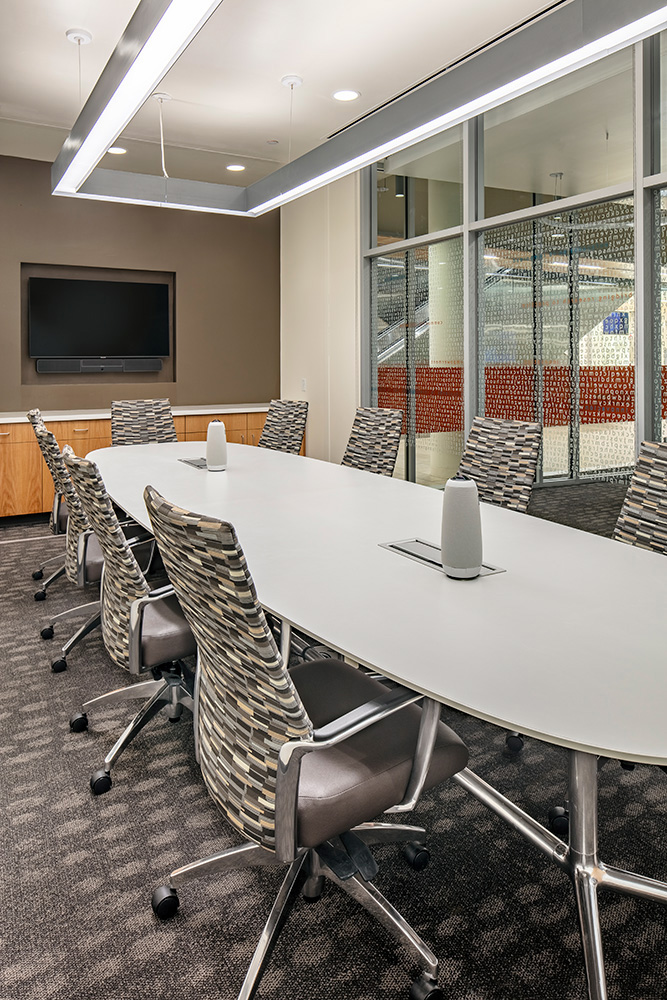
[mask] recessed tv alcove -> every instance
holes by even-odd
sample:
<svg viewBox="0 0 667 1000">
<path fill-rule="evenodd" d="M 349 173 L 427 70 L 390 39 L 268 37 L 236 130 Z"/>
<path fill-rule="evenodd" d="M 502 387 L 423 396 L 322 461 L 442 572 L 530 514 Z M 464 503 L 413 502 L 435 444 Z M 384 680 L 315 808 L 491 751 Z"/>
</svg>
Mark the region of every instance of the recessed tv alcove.
<svg viewBox="0 0 667 1000">
<path fill-rule="evenodd" d="M 174 275 L 170 273 L 44 265 L 21 264 L 23 369 L 27 360 L 36 380 L 107 380 L 173 381 L 174 341 Z"/>
</svg>

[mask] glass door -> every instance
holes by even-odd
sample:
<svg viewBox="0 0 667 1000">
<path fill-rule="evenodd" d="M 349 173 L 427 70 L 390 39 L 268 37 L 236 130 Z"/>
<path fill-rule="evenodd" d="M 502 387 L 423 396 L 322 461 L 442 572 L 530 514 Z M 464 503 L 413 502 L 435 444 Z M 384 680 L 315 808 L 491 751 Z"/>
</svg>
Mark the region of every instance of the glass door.
<svg viewBox="0 0 667 1000">
<path fill-rule="evenodd" d="M 403 431 L 395 475 L 426 485 L 441 487 L 457 470 L 463 446 L 463 289 L 462 240 L 457 238 L 426 246 L 381 255 L 372 261 L 373 332 L 372 367 L 373 405 L 402 409 L 404 414 Z"/>
</svg>

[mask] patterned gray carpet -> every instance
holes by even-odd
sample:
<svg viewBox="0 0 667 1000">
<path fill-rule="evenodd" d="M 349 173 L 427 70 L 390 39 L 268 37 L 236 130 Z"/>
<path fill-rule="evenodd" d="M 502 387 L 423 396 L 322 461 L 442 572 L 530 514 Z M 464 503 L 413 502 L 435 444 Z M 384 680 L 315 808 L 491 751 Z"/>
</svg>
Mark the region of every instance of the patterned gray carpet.
<svg viewBox="0 0 667 1000">
<path fill-rule="evenodd" d="M 533 489 L 528 511 L 531 515 L 565 524 L 571 527 L 610 537 L 619 514 L 627 488 L 627 482 L 594 482 L 558 487 L 546 487 Z"/>
<path fill-rule="evenodd" d="M 176 865 L 230 846 L 237 840 L 208 798 L 194 762 L 189 716 L 175 724 L 159 719 L 141 734 L 118 763 L 111 792 L 96 799 L 88 790 L 88 779 L 131 714 L 128 706 L 96 713 L 87 733 L 71 734 L 67 720 L 83 699 L 129 681 L 107 658 L 98 635 L 89 636 L 71 655 L 67 672 L 55 676 L 48 667 L 59 646 L 38 636 L 49 613 L 69 607 L 78 596 L 63 581 L 54 585 L 46 603 L 35 604 L 30 573 L 42 550 L 45 524 L 39 519 L 0 526 L 0 579 L 3 597 L 4 686 L 0 689 L 0 802 L 2 813 L 0 848 L 4 893 L 3 919 L 0 925 L 0 1000 L 156 1000 L 234 1000 L 281 876 L 275 871 L 249 871 L 190 884 L 181 891 L 181 909 L 173 922 L 159 923 L 150 908 L 150 893 Z M 433 862 L 423 873 L 413 873 L 393 846 L 376 851 L 381 866 L 377 884 L 432 946 L 441 960 L 441 982 L 448 1000 L 585 1000 L 586 990 L 572 891 L 564 875 L 473 799 L 452 784 L 424 797 L 414 817 L 428 828 Z M 347 897 L 330 886 L 318 904 L 299 902 L 287 922 L 257 999 L 407 1000 L 412 970 L 403 952 Z M 600 771 L 601 848 L 608 862 L 665 878 L 667 874 L 667 774 L 644 765 L 629 773 L 610 761 Z M 600 898 L 611 1000 L 659 1000 L 667 995 L 667 911 L 659 905 L 608 894 Z M 531 739 L 519 759 L 504 756 L 504 732 L 447 709 L 444 717 L 470 745 L 472 768 L 540 820 L 565 793 L 565 753 Z"/>
</svg>

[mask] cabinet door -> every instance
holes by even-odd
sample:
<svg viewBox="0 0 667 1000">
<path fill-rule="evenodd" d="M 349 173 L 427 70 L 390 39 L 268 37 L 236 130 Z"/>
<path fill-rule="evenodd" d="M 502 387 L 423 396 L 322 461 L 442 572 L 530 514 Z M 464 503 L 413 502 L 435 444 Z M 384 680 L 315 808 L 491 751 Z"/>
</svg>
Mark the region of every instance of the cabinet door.
<svg viewBox="0 0 667 1000">
<path fill-rule="evenodd" d="M 66 444 L 70 445 L 78 456 L 83 457 L 94 448 L 107 447 L 111 446 L 111 425 L 110 420 L 75 420 L 73 421 L 55 421 L 48 424 L 48 429 L 52 431 L 61 450 Z"/>
<path fill-rule="evenodd" d="M 244 443 L 247 430 L 246 413 L 220 413 L 214 414 L 186 415 L 186 440 L 198 440 L 205 441 L 208 425 L 211 421 L 217 419 L 223 421 L 225 425 L 227 440 L 236 443 Z M 243 441 L 233 435 L 242 435 Z"/>
<path fill-rule="evenodd" d="M 247 414 L 248 434 L 248 443 L 252 446 L 256 446 L 261 435 L 267 415 L 266 412 L 251 412 Z"/>
<path fill-rule="evenodd" d="M 42 470 L 43 460 L 36 441 L 29 442 L 14 442 L 9 439 L 11 432 L 6 432 L 8 437 L 0 437 L 0 516 L 11 516 L 30 513 L 36 513 L 42 511 Z"/>
</svg>

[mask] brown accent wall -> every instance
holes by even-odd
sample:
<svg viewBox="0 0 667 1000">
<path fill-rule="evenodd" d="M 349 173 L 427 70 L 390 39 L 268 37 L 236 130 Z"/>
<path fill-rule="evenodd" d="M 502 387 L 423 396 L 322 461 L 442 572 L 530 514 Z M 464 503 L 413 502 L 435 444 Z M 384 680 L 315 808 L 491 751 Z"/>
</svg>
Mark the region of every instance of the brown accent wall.
<svg viewBox="0 0 667 1000">
<path fill-rule="evenodd" d="M 43 409 L 102 408 L 115 399 L 167 394 L 173 405 L 264 402 L 280 394 L 279 211 L 255 219 L 55 197 L 50 194 L 50 163 L 0 156 L 0 412 L 24 410 L 37 406 Z M 22 384 L 21 316 L 21 263 L 136 269 L 175 273 L 175 381 L 158 383 L 150 376 L 73 376 L 64 384 L 61 376 L 39 376 L 38 383 Z"/>
</svg>

